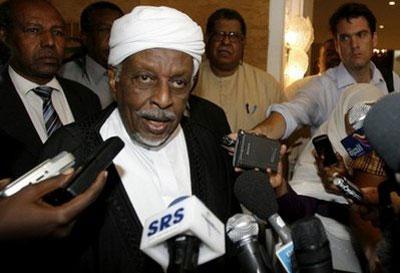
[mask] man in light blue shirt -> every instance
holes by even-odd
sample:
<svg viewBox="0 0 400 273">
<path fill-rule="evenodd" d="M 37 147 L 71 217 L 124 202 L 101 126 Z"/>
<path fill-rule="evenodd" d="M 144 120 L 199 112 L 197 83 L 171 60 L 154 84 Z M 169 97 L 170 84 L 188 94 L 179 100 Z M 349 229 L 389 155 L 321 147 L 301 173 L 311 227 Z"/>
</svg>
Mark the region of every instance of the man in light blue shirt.
<svg viewBox="0 0 400 273">
<path fill-rule="evenodd" d="M 113 21 L 123 15 L 122 11 L 119 7 L 112 3 L 102 1 L 94 3 L 85 8 L 81 14 L 80 20 L 82 37 L 87 53 L 84 57 L 68 62 L 60 69 L 60 76 L 80 83 L 92 90 L 99 98 L 103 109 L 113 102 L 108 83 L 107 68 L 107 62 L 109 51 L 109 44 L 108 46 L 110 32 Z"/>
<path fill-rule="evenodd" d="M 341 62 L 339 66 L 329 69 L 324 73 L 314 78 L 307 84 L 297 92 L 295 97 L 290 101 L 286 103 L 272 105 L 267 112 L 268 118 L 254 128 L 255 131 L 276 139 L 283 138 L 287 138 L 295 129 L 305 125 L 310 125 L 312 129 L 316 129 L 326 120 L 336 104 L 342 92 L 349 86 L 356 83 L 370 83 L 376 86 L 385 93 L 388 93 L 386 83 L 381 73 L 371 61 L 373 53 L 373 49 L 377 44 L 376 19 L 372 12 L 364 4 L 351 3 L 340 6 L 330 19 L 330 28 L 335 40 L 336 48 L 341 58 Z M 393 84 L 395 92 L 400 90 L 400 78 L 393 72 Z"/>
</svg>

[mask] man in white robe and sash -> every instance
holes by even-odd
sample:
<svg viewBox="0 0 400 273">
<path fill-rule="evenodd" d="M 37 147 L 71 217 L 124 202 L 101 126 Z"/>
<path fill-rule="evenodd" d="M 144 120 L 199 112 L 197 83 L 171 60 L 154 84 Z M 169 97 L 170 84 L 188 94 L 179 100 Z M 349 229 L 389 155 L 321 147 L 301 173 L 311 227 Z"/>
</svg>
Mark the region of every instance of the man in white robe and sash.
<svg viewBox="0 0 400 273">
<path fill-rule="evenodd" d="M 142 229 L 146 219 L 168 207 L 171 202 L 180 196 L 195 195 L 223 222 L 240 210 L 238 203 L 232 194 L 233 182 L 231 162 L 220 146 L 219 141 L 209 129 L 183 115 L 193 82 L 194 76 L 198 70 L 204 50 L 203 38 L 201 28 L 185 14 L 172 8 L 164 7 L 138 6 L 129 13 L 114 21 L 110 35 L 109 76 L 110 89 L 117 104 L 117 108 L 110 107 L 91 119 L 62 128 L 48 143 L 42 157 L 47 158 L 61 150 L 72 151 L 79 161 L 84 161 L 101 142 L 113 136 L 119 136 L 126 145 L 115 158 L 112 165 L 108 170 L 108 180 L 103 194 L 76 226 L 77 239 L 72 243 L 74 258 L 68 262 L 75 272 L 162 272 L 162 268 L 139 250 Z M 223 257 L 199 267 L 199 272 L 233 272 L 237 271 L 232 262 Z"/>
</svg>

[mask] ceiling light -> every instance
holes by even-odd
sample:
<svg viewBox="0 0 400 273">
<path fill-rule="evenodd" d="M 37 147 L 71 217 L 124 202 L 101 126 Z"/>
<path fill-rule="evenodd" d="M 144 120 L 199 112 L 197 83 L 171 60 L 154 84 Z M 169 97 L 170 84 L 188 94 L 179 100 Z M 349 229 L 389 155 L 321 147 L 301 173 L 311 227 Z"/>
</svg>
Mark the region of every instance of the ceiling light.
<svg viewBox="0 0 400 273">
<path fill-rule="evenodd" d="M 390 1 L 387 3 L 391 6 L 395 5 L 397 3 L 394 1 Z"/>
<path fill-rule="evenodd" d="M 379 25 L 379 29 L 384 29 L 384 25 Z"/>
</svg>

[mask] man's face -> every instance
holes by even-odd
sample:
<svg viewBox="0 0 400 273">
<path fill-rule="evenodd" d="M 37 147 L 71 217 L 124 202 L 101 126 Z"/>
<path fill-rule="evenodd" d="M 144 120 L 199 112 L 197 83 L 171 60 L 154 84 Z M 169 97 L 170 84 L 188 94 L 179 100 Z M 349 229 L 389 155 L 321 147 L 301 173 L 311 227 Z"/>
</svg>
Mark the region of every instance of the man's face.
<svg viewBox="0 0 400 273">
<path fill-rule="evenodd" d="M 364 68 L 368 66 L 373 53 L 373 49 L 377 44 L 377 37 L 376 33 L 371 33 L 367 20 L 363 17 L 357 17 L 349 20 L 343 19 L 337 24 L 337 35 L 335 38 L 337 50 L 345 67 L 351 71 L 356 71 Z"/>
<path fill-rule="evenodd" d="M 119 81 L 116 78 L 116 69 L 109 69 L 110 85 L 118 104 L 119 110 L 126 129 L 133 140 L 146 147 L 157 147 L 163 144 L 175 130 L 179 123 L 187 102 L 191 85 L 191 77 L 193 69 L 193 62 L 191 56 L 183 52 L 167 49 L 149 49 L 137 53 L 127 58 L 123 63 Z"/>
<path fill-rule="evenodd" d="M 240 22 L 236 20 L 221 19 L 215 22 L 215 28 L 213 33 L 208 34 L 207 41 L 207 56 L 210 61 L 211 65 L 216 68 L 223 71 L 234 71 L 237 67 L 242 59 L 244 50 L 244 45 L 245 43 L 243 34 L 241 32 Z"/>
<path fill-rule="evenodd" d="M 89 32 L 83 34 L 84 41 L 86 46 L 88 50 L 88 55 L 94 59 L 99 64 L 106 68 L 107 66 L 107 61 L 109 53 L 109 40 L 111 28 L 114 21 L 122 15 L 118 12 L 114 10 L 108 9 L 101 9 L 93 12 L 90 17 L 91 19 L 91 28 Z"/>
<path fill-rule="evenodd" d="M 13 24 L 7 35 L 6 39 L 12 50 L 12 56 L 10 62 L 13 68 L 24 77 L 40 84 L 48 82 L 56 73 L 61 66 L 64 53 L 65 37 L 65 27 L 64 22 L 59 13 L 51 6 L 45 2 L 33 2 L 25 1 L 18 4 L 15 8 L 15 15 L 13 18 Z"/>
</svg>

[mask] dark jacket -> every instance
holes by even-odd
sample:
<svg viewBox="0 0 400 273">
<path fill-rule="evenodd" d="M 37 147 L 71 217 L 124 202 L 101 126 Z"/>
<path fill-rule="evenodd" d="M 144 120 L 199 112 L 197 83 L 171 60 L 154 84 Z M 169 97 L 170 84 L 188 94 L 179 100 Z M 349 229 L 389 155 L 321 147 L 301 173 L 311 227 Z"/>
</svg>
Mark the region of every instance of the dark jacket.
<svg viewBox="0 0 400 273">
<path fill-rule="evenodd" d="M 0 149 L 1 153 L 0 160 L 0 178 L 10 177 L 15 178 L 21 175 L 39 163 L 38 158 L 43 145 L 25 108 L 9 76 L 7 67 L 5 67 L 0 75 Z M 61 78 L 57 78 L 63 90 L 75 120 L 77 121 L 89 115 L 93 114 L 101 109 L 99 101 L 96 95 L 88 89 L 78 83 Z"/>
<path fill-rule="evenodd" d="M 72 237 L 75 244 L 69 252 L 75 254 L 68 264 L 74 272 L 162 272 L 161 267 L 139 250 L 142 228 L 134 207 L 130 201 L 113 164 L 108 170 L 109 172 L 107 184 L 101 196 L 86 214 L 81 217 Z M 232 167 L 229 159 L 224 151 L 220 147 L 215 137 L 208 128 L 184 117 L 181 122 L 187 145 L 191 173 L 192 191 L 223 223 L 231 216 L 240 210 L 239 205 L 233 195 Z M 109 107 L 98 116 L 84 122 L 66 126 L 59 130 L 49 139 L 44 150 L 43 158 L 51 157 L 63 150 L 72 151 L 81 163 L 102 141 L 98 131 L 113 109 Z M 201 267 L 201 272 L 233 272 L 237 270 L 232 262 L 228 263 L 226 258 L 222 258 Z M 230 266 L 236 269 L 228 269 Z"/>
<path fill-rule="evenodd" d="M 189 107 L 189 111 L 191 120 L 201 125 L 210 129 L 210 130 L 217 138 L 220 141 L 223 136 L 231 133 L 231 129 L 227 120 L 224 110 L 220 107 L 212 102 L 203 98 L 194 95 L 190 95 L 188 102 Z"/>
</svg>

